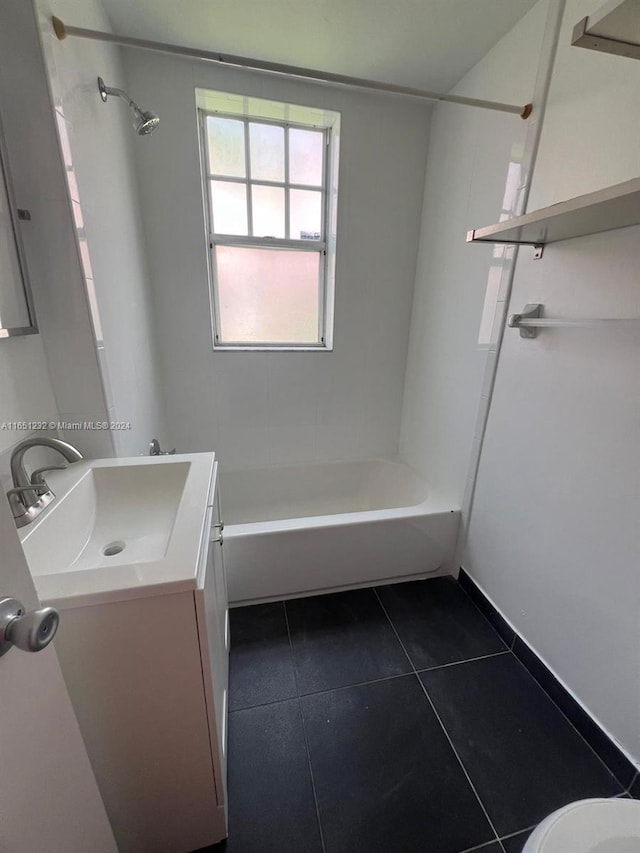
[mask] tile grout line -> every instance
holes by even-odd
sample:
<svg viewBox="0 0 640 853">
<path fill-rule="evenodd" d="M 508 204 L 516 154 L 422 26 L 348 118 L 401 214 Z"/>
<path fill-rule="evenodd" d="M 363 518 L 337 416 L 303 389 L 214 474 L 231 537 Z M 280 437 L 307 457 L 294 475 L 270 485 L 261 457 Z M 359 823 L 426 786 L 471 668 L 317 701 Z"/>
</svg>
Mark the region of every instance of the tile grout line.
<svg viewBox="0 0 640 853">
<path fill-rule="evenodd" d="M 304 714 L 301 701 L 301 697 L 298 686 L 297 673 L 295 662 L 294 653 L 286 604 L 284 600 L 282 602 L 291 656 L 291 661 L 296 691 L 296 697 L 300 716 L 302 724 L 303 736 L 309 771 L 312 790 L 321 845 L 322 853 L 326 853 L 326 849 L 315 783 L 306 729 Z"/>
<path fill-rule="evenodd" d="M 259 708 L 263 708 L 278 704 L 295 700 L 300 697 L 296 696 L 287 697 L 259 703 L 229 710 L 229 714 L 241 713 L 247 711 L 251 711 Z"/>
<path fill-rule="evenodd" d="M 471 848 L 467 848 L 457 853 L 480 853 L 487 848 L 493 846 L 498 843 L 500 847 L 499 840 L 493 840 Z"/>
<path fill-rule="evenodd" d="M 333 692 L 345 690 L 356 687 L 365 686 L 408 676 L 413 674 L 411 671 L 383 677 L 366 681 L 350 683 L 350 684 L 333 687 L 307 693 L 301 694 L 301 698 L 313 697 L 322 695 Z"/>
<path fill-rule="evenodd" d="M 508 649 L 516 659 L 564 717 L 599 761 L 614 778 L 619 785 L 623 788 L 623 792 L 628 793 L 639 774 L 638 771 L 632 779 L 627 789 L 619 778 L 581 732 L 565 712 L 547 690 L 533 674 L 526 665 L 520 658 L 515 651 L 515 643 L 518 638 L 529 648 L 525 642 L 513 628 L 514 636 Z M 500 635 L 465 588 L 457 581 L 458 584 L 465 593 L 469 599 L 497 634 Z"/>
<path fill-rule="evenodd" d="M 500 839 L 496 839 L 471 848 L 467 848 L 457 853 L 482 853 L 482 851 L 492 847 L 497 844 L 501 850 L 505 851 L 500 842 Z"/>
<path fill-rule="evenodd" d="M 384 677 L 327 688 L 306 693 L 301 693 L 297 694 L 301 698 L 319 696 L 327 693 L 345 690 L 356 687 L 365 686 L 412 675 L 416 672 L 419 674 L 423 672 L 429 672 L 493 657 L 509 654 L 511 650 L 505 649 L 504 651 L 462 660 L 418 670 L 414 670 L 413 667 L 409 671 Z M 256 708 L 264 707 L 297 698 L 297 696 L 281 698 L 233 709 L 228 713 L 235 713 Z M 294 679 L 295 677 L 295 667 L 294 669 Z"/>
<path fill-rule="evenodd" d="M 499 847 L 504 852 L 498 833 L 458 753 L 447 730 L 444 725 L 425 687 L 420 678 L 391 618 L 390 617 L 375 587 L 374 586 L 373 591 L 397 639 L 410 662 L 415 676 L 449 744 L 482 810 L 495 837 L 493 841 L 486 843 L 492 843 L 497 842 Z"/>
<path fill-rule="evenodd" d="M 418 670 L 413 670 L 418 674 L 424 672 L 430 672 L 445 668 L 448 668 L 459 665 L 504 655 L 511 653 L 509 648 L 505 648 L 504 650 L 497 652 L 457 661 L 453 661 L 448 663 L 430 667 L 428 667 Z"/>
<path fill-rule="evenodd" d="M 324 694 L 377 683 L 413 675 L 412 670 L 399 674 L 387 676 L 377 679 L 333 687 L 307 693 L 297 693 L 296 696 L 264 702 L 242 708 L 238 708 L 230 713 L 267 706 L 285 701 L 290 701 L 296 698 L 307 698 L 324 695 Z"/>
<path fill-rule="evenodd" d="M 537 823 L 531 826 L 503 836 L 501 836 L 500 840 L 503 841 L 509 840 L 525 832 L 531 832 L 537 827 Z"/>
<path fill-rule="evenodd" d="M 560 706 L 556 702 L 550 694 L 532 673 L 516 653 L 512 649 L 511 653 L 517 662 L 534 681 L 572 728 L 591 752 L 622 789 L 621 794 L 628 791 L 618 777 L 581 732 Z"/>
<path fill-rule="evenodd" d="M 504 835 L 497 839 L 501 846 L 503 841 L 508 841 L 526 832 L 532 832 L 537 827 L 537 823 L 533 825 L 514 832 Z M 472 848 L 468 848 L 458 853 L 476 853 L 476 851 L 480 851 L 489 846 L 494 845 L 497 841 L 490 841 Z"/>
</svg>

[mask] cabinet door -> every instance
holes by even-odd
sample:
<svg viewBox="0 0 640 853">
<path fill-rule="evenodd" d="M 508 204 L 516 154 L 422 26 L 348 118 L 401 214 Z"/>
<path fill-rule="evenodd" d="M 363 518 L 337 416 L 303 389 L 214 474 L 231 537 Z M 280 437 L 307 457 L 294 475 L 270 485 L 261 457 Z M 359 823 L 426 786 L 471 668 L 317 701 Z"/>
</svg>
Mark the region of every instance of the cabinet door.
<svg viewBox="0 0 640 853">
<path fill-rule="evenodd" d="M 226 576 L 224 562 L 224 524 L 222 519 L 219 490 L 216 482 L 216 486 L 214 495 L 213 514 L 212 543 L 217 544 L 218 548 L 213 551 L 213 565 L 216 593 L 217 608 L 219 625 L 221 630 L 221 639 L 223 647 L 228 655 L 230 644 L 229 611 Z"/>
<path fill-rule="evenodd" d="M 202 586 L 195 593 L 205 692 L 212 736 L 215 731 L 215 738 L 211 744 L 216 776 L 216 787 L 219 806 L 226 803 L 227 702 L 228 680 L 227 613 L 226 580 L 224 576 L 223 547 L 223 535 L 216 519 L 216 501 L 209 515 L 210 533 L 202 556 L 206 561 L 206 571 L 199 576 L 203 578 Z"/>
</svg>

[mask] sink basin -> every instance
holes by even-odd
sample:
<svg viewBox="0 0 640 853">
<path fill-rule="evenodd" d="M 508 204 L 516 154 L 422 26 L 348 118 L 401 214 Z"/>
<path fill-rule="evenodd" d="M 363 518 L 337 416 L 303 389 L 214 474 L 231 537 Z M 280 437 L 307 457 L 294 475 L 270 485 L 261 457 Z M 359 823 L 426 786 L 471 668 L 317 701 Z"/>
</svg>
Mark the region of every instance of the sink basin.
<svg viewBox="0 0 640 853">
<path fill-rule="evenodd" d="M 165 457 L 95 460 L 74 463 L 63 471 L 52 473 L 48 481 L 57 498 L 35 522 L 19 531 L 25 555 L 41 598 L 59 604 L 64 599 L 101 600 L 120 592 L 119 598 L 131 596 L 155 584 L 166 583 L 183 584 L 195 579 L 204 520 L 209 503 L 214 461 L 213 453 Z"/>
<path fill-rule="evenodd" d="M 189 463 L 183 462 L 170 466 L 155 466 L 99 467 L 86 470 L 71 490 L 61 499 L 56 511 L 51 513 L 49 524 L 43 521 L 22 544 L 34 576 L 156 560 L 164 557 L 186 481 Z M 52 536 L 56 544 L 52 548 Z"/>
</svg>

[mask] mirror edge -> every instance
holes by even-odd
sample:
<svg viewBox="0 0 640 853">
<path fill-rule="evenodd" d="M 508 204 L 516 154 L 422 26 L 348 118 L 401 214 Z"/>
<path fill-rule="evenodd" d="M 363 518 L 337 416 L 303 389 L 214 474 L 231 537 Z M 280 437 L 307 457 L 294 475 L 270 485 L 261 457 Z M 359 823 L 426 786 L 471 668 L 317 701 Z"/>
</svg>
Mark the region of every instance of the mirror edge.
<svg viewBox="0 0 640 853">
<path fill-rule="evenodd" d="M 9 160 L 1 116 L 0 118 L 0 175 L 4 181 L 17 256 L 28 317 L 30 325 L 5 328 L 0 328 L 0 339 L 29 335 L 40 333 L 37 324 L 30 280 L 28 272 L 26 255 L 20 229 L 20 222 L 9 167 Z"/>
</svg>

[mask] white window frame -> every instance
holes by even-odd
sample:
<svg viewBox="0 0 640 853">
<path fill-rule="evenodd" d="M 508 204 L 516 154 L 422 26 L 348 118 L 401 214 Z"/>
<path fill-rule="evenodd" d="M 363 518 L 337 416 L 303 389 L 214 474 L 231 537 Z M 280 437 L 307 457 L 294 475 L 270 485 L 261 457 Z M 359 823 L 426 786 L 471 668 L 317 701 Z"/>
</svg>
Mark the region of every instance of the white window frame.
<svg viewBox="0 0 640 853">
<path fill-rule="evenodd" d="M 316 124 L 270 118 L 257 113 L 247 112 L 243 114 L 198 106 L 203 191 L 208 245 L 208 265 L 212 322 L 213 349 L 227 351 L 332 351 L 335 253 L 335 229 L 337 194 L 337 142 L 332 124 Z M 319 256 L 318 317 L 317 341 L 308 342 L 246 342 L 222 341 L 221 337 L 215 253 L 216 246 L 231 246 L 316 252 Z M 310 190 L 321 193 L 321 228 L 319 240 L 230 235 L 214 232 L 210 186 L 211 180 L 222 180 L 246 186 L 247 221 L 248 231 L 252 231 L 252 196 L 251 189 L 252 185 L 282 187 L 285 191 L 285 234 L 289 233 L 290 215 L 289 190 Z M 209 116 L 232 119 L 244 122 L 245 161 L 246 177 L 238 178 L 213 173 L 210 168 L 206 122 Z M 251 122 L 275 125 L 284 129 L 285 149 L 285 169 L 283 181 L 256 180 L 251 178 L 251 167 L 249 126 Z M 324 143 L 322 187 L 296 183 L 289 180 L 289 129 L 314 130 L 323 133 Z"/>
</svg>

